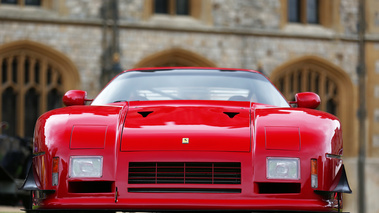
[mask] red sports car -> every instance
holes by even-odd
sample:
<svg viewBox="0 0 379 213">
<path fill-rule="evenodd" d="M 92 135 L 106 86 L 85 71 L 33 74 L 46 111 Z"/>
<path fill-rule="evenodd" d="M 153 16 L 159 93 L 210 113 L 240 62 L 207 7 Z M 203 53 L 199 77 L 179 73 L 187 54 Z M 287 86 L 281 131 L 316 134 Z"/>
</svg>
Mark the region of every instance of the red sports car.
<svg viewBox="0 0 379 213">
<path fill-rule="evenodd" d="M 112 80 L 93 101 L 86 98 L 86 92 L 77 90 L 68 91 L 63 98 L 66 107 L 47 112 L 38 119 L 35 129 L 33 151 L 34 155 L 32 167 L 22 189 L 32 191 L 32 207 L 27 211 L 69 210 L 140 211 L 209 211 L 228 210 L 232 211 L 275 212 L 337 212 L 341 210 L 341 193 L 351 193 L 342 161 L 343 146 L 340 121 L 334 116 L 314 109 L 320 104 L 319 96 L 309 92 L 296 94 L 295 101 L 289 104 L 265 76 L 256 71 L 240 69 L 210 68 L 167 67 L 135 69 L 124 71 Z M 92 101 L 91 105 L 85 105 L 85 101 Z"/>
</svg>

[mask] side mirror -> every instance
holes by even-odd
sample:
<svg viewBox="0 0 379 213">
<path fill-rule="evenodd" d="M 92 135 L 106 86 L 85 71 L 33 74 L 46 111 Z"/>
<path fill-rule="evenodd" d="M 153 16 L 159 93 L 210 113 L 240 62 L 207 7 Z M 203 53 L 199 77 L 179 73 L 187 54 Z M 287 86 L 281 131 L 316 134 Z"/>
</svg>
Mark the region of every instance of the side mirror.
<svg viewBox="0 0 379 213">
<path fill-rule="evenodd" d="M 317 93 L 309 92 L 303 92 L 301 93 L 297 93 L 295 96 L 295 102 L 292 102 L 298 105 L 297 106 L 297 107 L 302 108 L 306 108 L 315 109 L 320 105 L 321 101 L 319 95 L 315 94 Z"/>
<path fill-rule="evenodd" d="M 87 93 L 86 91 L 78 90 L 68 90 L 64 95 L 62 99 L 63 99 L 63 103 L 67 106 L 80 105 L 85 105 L 85 101 L 92 101 L 89 99 L 87 99 Z"/>
</svg>

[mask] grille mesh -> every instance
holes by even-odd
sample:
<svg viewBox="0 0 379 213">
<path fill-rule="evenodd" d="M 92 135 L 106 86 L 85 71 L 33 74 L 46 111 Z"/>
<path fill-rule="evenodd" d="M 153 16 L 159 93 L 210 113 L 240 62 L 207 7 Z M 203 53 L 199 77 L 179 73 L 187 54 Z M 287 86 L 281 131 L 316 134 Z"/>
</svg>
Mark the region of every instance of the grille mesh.
<svg viewBox="0 0 379 213">
<path fill-rule="evenodd" d="M 241 163 L 229 162 L 219 162 L 215 163 L 201 162 L 129 162 L 129 184 L 241 184 Z"/>
</svg>

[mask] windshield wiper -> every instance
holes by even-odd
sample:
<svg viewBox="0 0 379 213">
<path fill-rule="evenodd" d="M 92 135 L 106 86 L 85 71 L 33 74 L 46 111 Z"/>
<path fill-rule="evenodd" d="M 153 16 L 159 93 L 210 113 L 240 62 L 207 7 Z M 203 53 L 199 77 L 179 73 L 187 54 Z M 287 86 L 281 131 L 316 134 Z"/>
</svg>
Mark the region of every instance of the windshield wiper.
<svg viewBox="0 0 379 213">
<path fill-rule="evenodd" d="M 111 102 L 113 103 L 126 102 L 128 101 L 126 100 L 118 100 L 116 101 Z"/>
</svg>

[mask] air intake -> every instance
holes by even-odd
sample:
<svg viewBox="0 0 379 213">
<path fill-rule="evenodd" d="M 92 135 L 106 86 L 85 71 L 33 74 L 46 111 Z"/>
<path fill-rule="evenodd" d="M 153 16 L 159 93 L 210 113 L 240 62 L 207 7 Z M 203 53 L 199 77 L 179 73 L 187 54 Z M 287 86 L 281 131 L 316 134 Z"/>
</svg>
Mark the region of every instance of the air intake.
<svg viewBox="0 0 379 213">
<path fill-rule="evenodd" d="M 227 162 L 221 163 L 195 162 L 182 162 L 178 163 L 174 162 L 129 162 L 129 184 L 241 184 L 241 163 Z"/>
</svg>

